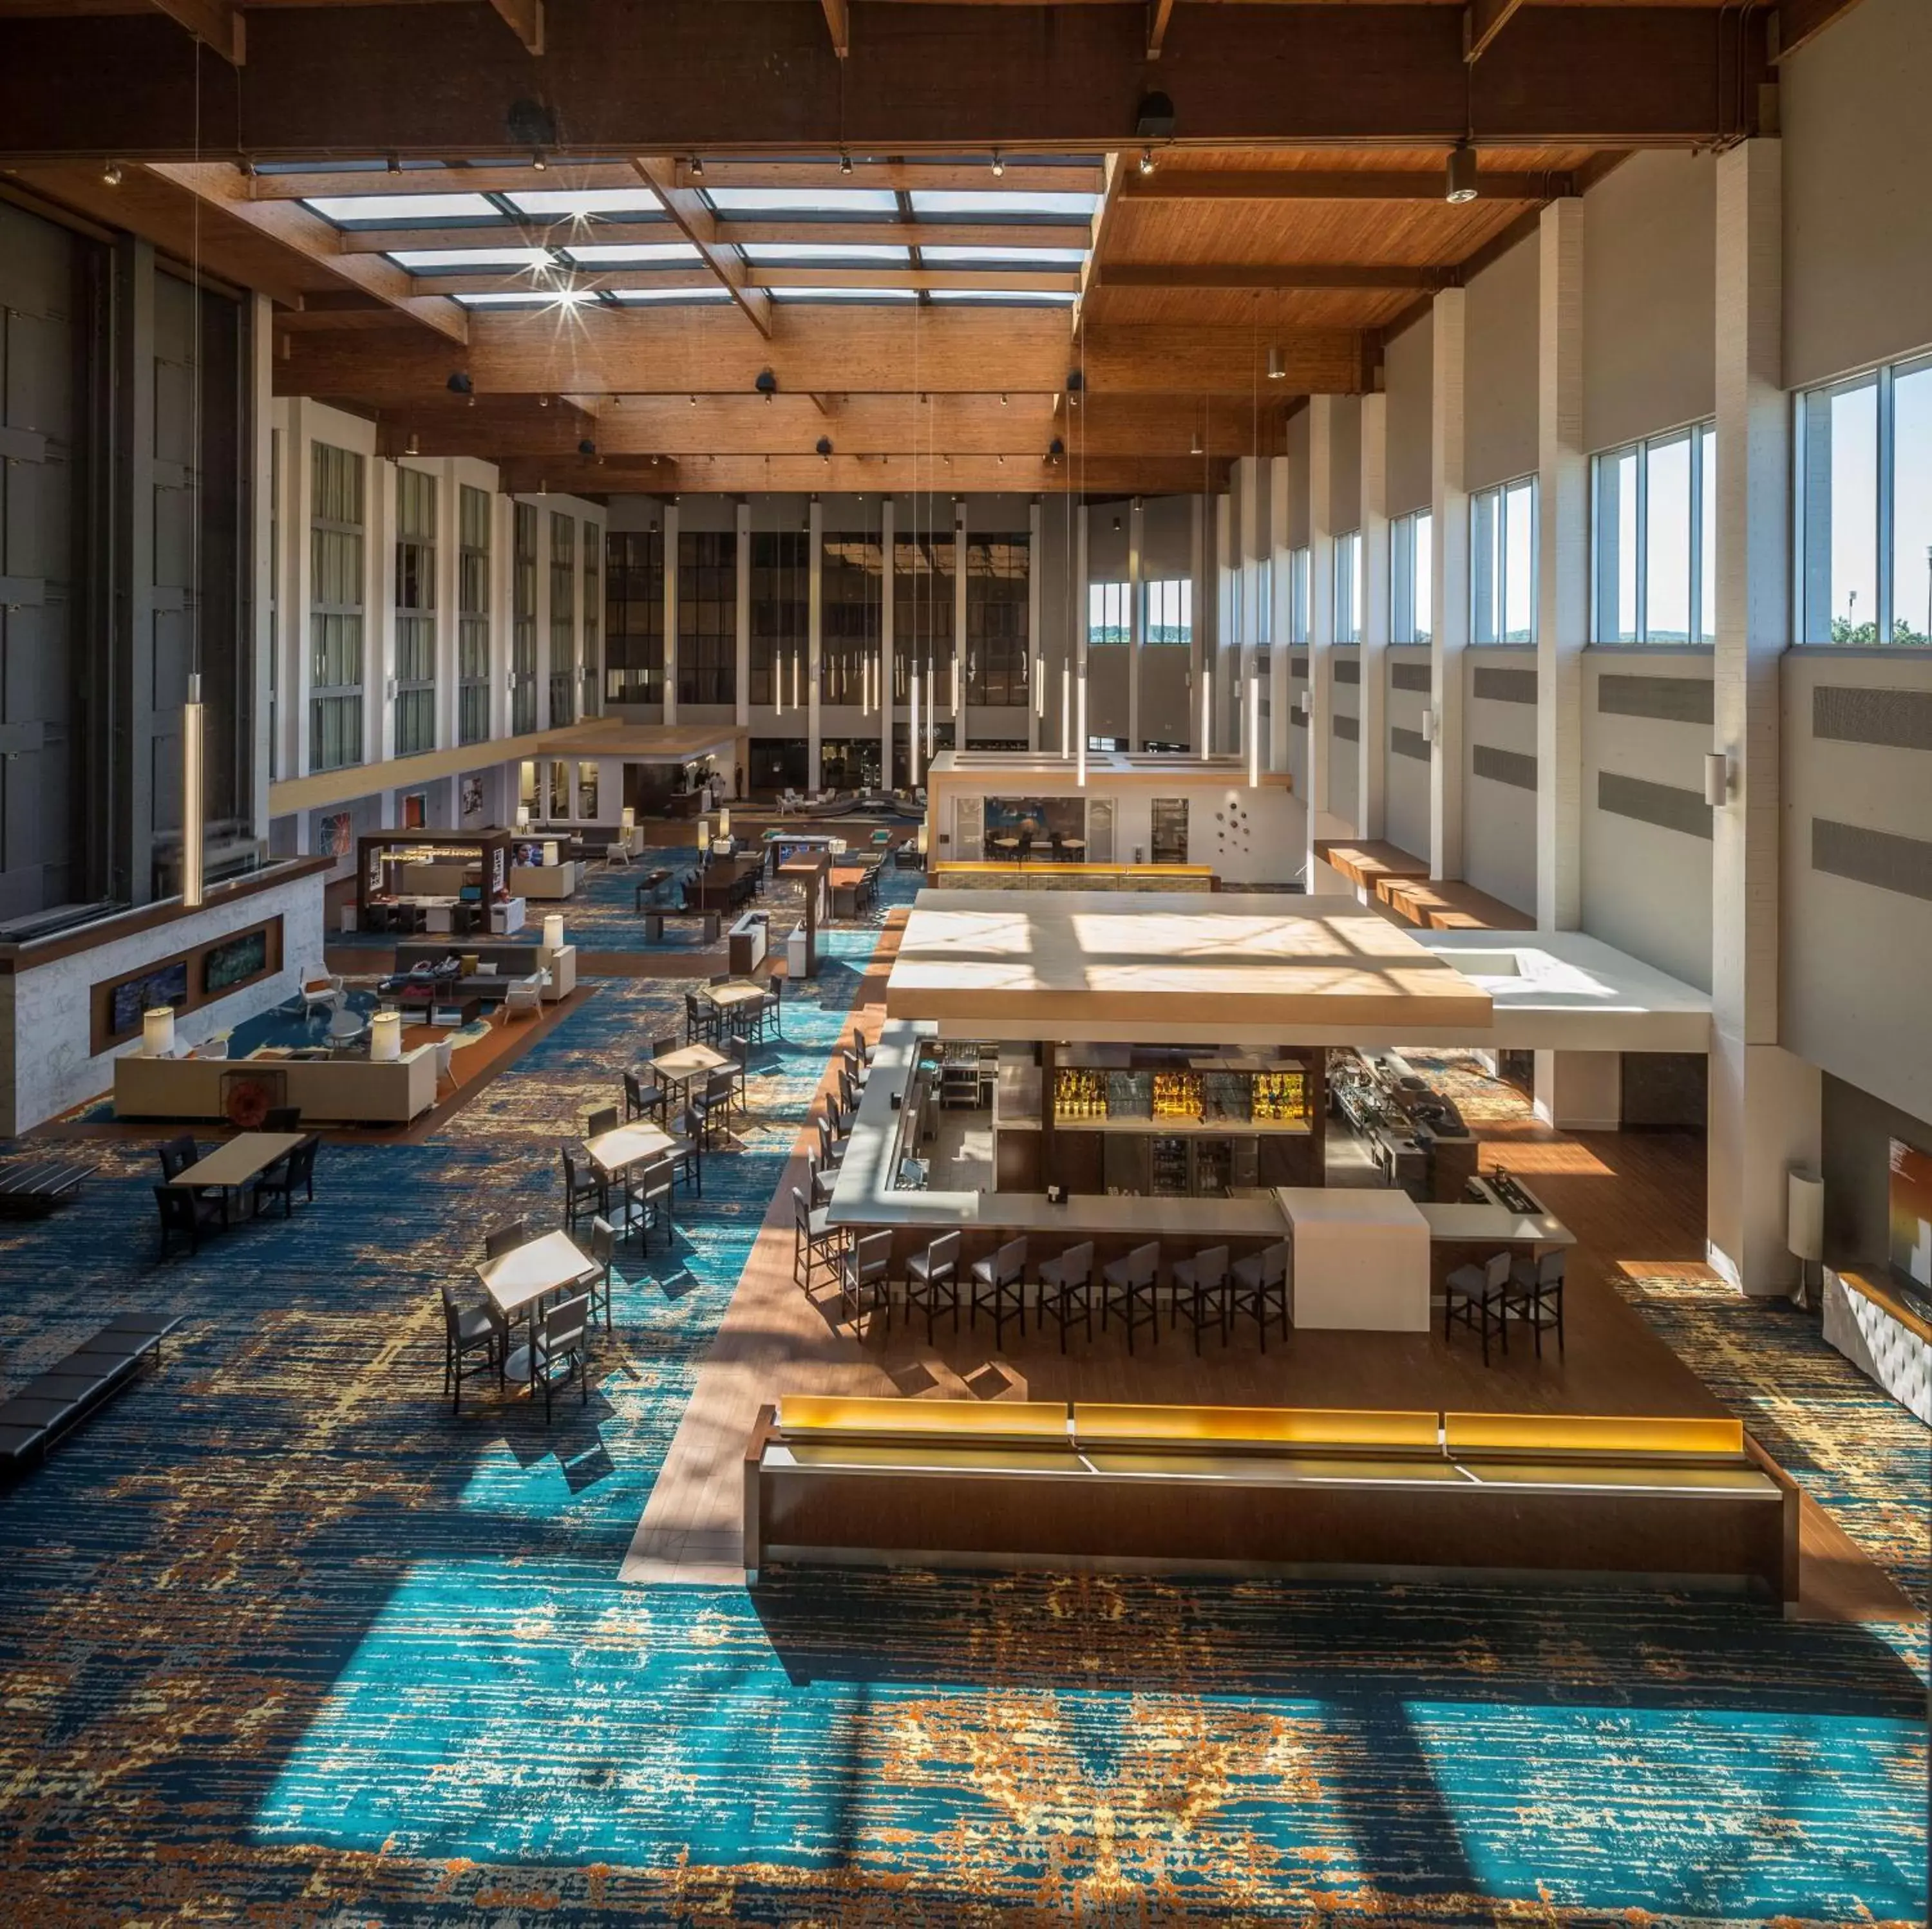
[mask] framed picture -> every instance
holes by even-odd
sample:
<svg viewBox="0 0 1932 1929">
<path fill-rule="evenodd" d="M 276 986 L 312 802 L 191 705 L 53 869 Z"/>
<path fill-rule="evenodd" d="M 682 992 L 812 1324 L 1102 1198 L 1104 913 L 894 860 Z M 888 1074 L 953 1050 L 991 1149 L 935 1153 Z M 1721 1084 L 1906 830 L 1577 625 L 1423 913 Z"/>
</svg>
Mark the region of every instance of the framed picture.
<svg viewBox="0 0 1932 1929">
<path fill-rule="evenodd" d="M 481 817 L 484 809 L 482 779 L 479 775 L 470 775 L 460 778 L 460 813 L 465 820 Z"/>
<path fill-rule="evenodd" d="M 401 827 L 406 829 L 421 829 L 427 825 L 427 793 L 416 792 L 404 793 L 401 798 Z"/>
<path fill-rule="evenodd" d="M 203 990 L 205 996 L 213 996 L 267 970 L 268 962 L 268 933 L 265 928 L 243 933 L 211 948 L 203 955 Z"/>
<path fill-rule="evenodd" d="M 179 1009 L 187 1006 L 190 993 L 188 962 L 183 959 L 114 985 L 110 999 L 110 1027 L 113 1035 L 122 1036 L 140 1031 L 143 1012 L 148 1009 L 169 1005 Z"/>
<path fill-rule="evenodd" d="M 318 853 L 339 858 L 350 855 L 352 841 L 352 814 L 346 810 L 325 813 L 320 819 Z"/>
</svg>

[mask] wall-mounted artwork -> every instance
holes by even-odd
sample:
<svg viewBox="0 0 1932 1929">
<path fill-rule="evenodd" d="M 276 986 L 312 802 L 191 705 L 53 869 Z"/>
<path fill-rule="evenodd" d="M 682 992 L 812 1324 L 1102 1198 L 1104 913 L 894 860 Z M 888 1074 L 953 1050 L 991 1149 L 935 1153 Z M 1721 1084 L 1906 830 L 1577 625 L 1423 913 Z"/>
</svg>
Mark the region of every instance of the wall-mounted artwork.
<svg viewBox="0 0 1932 1929">
<path fill-rule="evenodd" d="M 418 792 L 404 793 L 400 798 L 402 828 L 417 829 L 426 828 L 428 821 L 427 793 Z"/>
<path fill-rule="evenodd" d="M 264 972 L 268 966 L 268 936 L 266 930 L 256 930 L 212 947 L 203 956 L 203 992 L 212 997 Z"/>
<path fill-rule="evenodd" d="M 459 779 L 459 806 L 460 815 L 464 822 L 482 818 L 484 809 L 483 782 L 481 775 L 467 775 Z"/>
<path fill-rule="evenodd" d="M 140 1031 L 142 1013 L 148 1009 L 170 1005 L 181 1009 L 188 1003 L 189 979 L 187 961 L 183 959 L 116 984 L 112 992 L 110 1024 L 112 1032 L 119 1036 Z"/>
<path fill-rule="evenodd" d="M 318 841 L 318 853 L 339 858 L 349 856 L 352 844 L 352 813 L 346 810 L 323 814 L 320 820 Z"/>
<path fill-rule="evenodd" d="M 1900 1141 L 1892 1140 L 1889 1146 L 1889 1259 L 1892 1267 L 1918 1288 L 1932 1289 L 1932 1158 Z"/>
</svg>

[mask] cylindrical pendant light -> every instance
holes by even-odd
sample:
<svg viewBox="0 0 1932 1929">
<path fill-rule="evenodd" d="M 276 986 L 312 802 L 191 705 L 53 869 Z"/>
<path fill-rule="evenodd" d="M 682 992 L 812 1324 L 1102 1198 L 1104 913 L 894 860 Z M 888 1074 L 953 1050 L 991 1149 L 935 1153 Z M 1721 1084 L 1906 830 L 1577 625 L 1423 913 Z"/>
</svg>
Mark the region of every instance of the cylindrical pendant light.
<svg viewBox="0 0 1932 1929">
<path fill-rule="evenodd" d="M 1034 693 L 1036 718 L 1043 719 L 1045 702 L 1044 654 L 1036 653 L 1034 660 Z"/>
<path fill-rule="evenodd" d="M 910 788 L 916 789 L 919 780 L 920 749 L 919 735 L 919 718 L 920 692 L 920 678 L 916 657 L 911 667 L 909 708 L 908 745 Z"/>
<path fill-rule="evenodd" d="M 198 907 L 204 902 L 205 710 L 202 700 L 200 675 L 196 672 L 188 677 L 188 697 L 183 709 L 182 765 L 182 900 L 184 908 Z"/>
<path fill-rule="evenodd" d="M 1204 666 L 1202 677 L 1199 756 L 1204 758 L 1212 754 L 1212 669 Z"/>
<path fill-rule="evenodd" d="M 1448 157 L 1444 199 L 1451 204 L 1463 204 L 1474 200 L 1478 195 L 1477 153 L 1467 140 L 1458 142 Z"/>
<path fill-rule="evenodd" d="M 1060 756 L 1064 760 L 1071 754 L 1070 741 L 1071 696 L 1070 666 L 1063 662 L 1060 698 Z"/>
<path fill-rule="evenodd" d="M 1087 783 L 1088 741 L 1088 681 L 1085 667 L 1083 664 L 1078 681 L 1076 726 L 1076 782 L 1083 788 Z"/>
<path fill-rule="evenodd" d="M 1261 772 L 1260 719 L 1261 674 L 1258 663 L 1250 679 L 1248 724 L 1249 748 L 1249 784 L 1251 788 L 1258 788 Z"/>
</svg>

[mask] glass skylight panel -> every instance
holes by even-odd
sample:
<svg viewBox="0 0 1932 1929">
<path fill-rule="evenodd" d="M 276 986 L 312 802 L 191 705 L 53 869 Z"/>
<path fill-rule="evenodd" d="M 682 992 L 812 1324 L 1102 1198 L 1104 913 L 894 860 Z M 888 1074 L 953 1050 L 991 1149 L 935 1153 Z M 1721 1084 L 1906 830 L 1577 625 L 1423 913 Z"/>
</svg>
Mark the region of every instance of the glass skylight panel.
<svg viewBox="0 0 1932 1929">
<path fill-rule="evenodd" d="M 988 266 L 1020 270 L 1078 265 L 1085 260 L 1088 250 L 1080 247 L 1006 248 L 985 246 L 921 245 L 922 262 L 932 265 Z"/>
<path fill-rule="evenodd" d="M 662 206 L 653 193 L 640 184 L 638 189 L 517 190 L 505 196 L 519 211 L 529 214 L 555 217 L 595 215 L 620 215 L 627 219 L 650 220 L 664 219 Z"/>
<path fill-rule="evenodd" d="M 418 195 L 344 196 L 308 199 L 302 205 L 338 225 L 414 225 L 441 220 L 502 220 L 501 210 L 482 194 L 438 193 Z"/>
<path fill-rule="evenodd" d="M 1033 219 L 1042 217 L 1090 217 L 1098 203 L 1098 197 L 1092 193 L 1024 191 L 913 190 L 909 195 L 914 212 L 920 215 L 998 217 Z"/>
<path fill-rule="evenodd" d="M 539 290 L 459 294 L 452 298 L 465 307 L 539 307 L 559 306 L 573 307 L 596 301 L 597 296 L 591 291 L 572 289 L 557 289 L 544 291 Z"/>
<path fill-rule="evenodd" d="M 910 264 L 910 248 L 903 245 L 788 243 L 748 243 L 740 244 L 745 257 L 754 262 L 777 263 L 789 261 L 860 265 L 870 263 Z"/>
<path fill-rule="evenodd" d="M 738 216 L 871 214 L 894 214 L 898 211 L 898 198 L 892 190 L 761 187 L 721 188 L 710 190 L 709 199 L 717 212 Z"/>
<path fill-rule="evenodd" d="M 646 304 L 712 303 L 727 301 L 732 298 L 723 287 L 694 287 L 675 286 L 661 289 L 632 289 L 609 291 L 609 298 L 622 305 L 640 305 Z"/>
<path fill-rule="evenodd" d="M 629 266 L 694 263 L 700 259 L 699 249 L 689 241 L 646 244 L 571 244 L 565 250 L 572 262 L 582 265 Z"/>
<path fill-rule="evenodd" d="M 445 250 L 410 250 L 392 251 L 390 258 L 401 266 L 414 272 L 454 271 L 492 268 L 535 270 L 551 266 L 554 258 L 548 250 L 539 247 L 457 247 Z"/>
<path fill-rule="evenodd" d="M 1078 298 L 1073 292 L 1027 289 L 936 289 L 930 291 L 930 299 L 935 303 L 959 303 L 972 302 L 1009 305 L 1072 305 Z"/>
<path fill-rule="evenodd" d="M 912 301 L 917 298 L 912 289 L 888 287 L 792 287 L 770 289 L 773 300 L 790 301 L 842 301 L 879 302 Z"/>
</svg>

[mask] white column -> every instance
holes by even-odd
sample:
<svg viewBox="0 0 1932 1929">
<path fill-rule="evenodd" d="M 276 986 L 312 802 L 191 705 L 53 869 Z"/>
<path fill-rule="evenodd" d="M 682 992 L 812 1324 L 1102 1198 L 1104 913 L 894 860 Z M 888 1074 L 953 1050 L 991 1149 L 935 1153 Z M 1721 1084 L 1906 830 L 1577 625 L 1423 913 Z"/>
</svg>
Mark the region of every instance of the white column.
<svg viewBox="0 0 1932 1929">
<path fill-rule="evenodd" d="M 678 562 L 680 508 L 675 497 L 664 505 L 663 513 L 664 598 L 664 676 L 663 722 L 668 725 L 675 724 L 678 716 L 677 657 L 679 594 Z"/>
<path fill-rule="evenodd" d="M 1288 539 L 1288 457 L 1271 457 L 1267 553 L 1270 559 L 1270 608 L 1267 634 L 1269 637 L 1270 741 L 1266 747 L 1268 768 L 1283 772 L 1289 770 L 1290 631 L 1292 589 Z"/>
<path fill-rule="evenodd" d="M 807 520 L 808 547 L 808 634 L 806 641 L 807 778 L 809 791 L 815 794 L 822 784 L 822 731 L 820 676 L 822 652 L 822 578 L 819 565 L 823 538 L 823 507 L 815 493 L 810 500 Z"/>
<path fill-rule="evenodd" d="M 283 504 L 280 534 L 285 557 L 280 581 L 281 673 L 278 681 L 278 719 L 283 750 L 278 767 L 284 776 L 304 776 L 311 771 L 311 747 L 309 718 L 312 695 L 311 604 L 312 591 L 310 524 L 314 512 L 312 439 L 308 419 L 309 405 L 298 397 L 286 404 L 282 459 Z"/>
<path fill-rule="evenodd" d="M 1437 724 L 1431 760 L 1431 877 L 1460 879 L 1463 870 L 1464 653 L 1469 638 L 1469 507 L 1465 481 L 1466 293 L 1456 288 L 1438 293 L 1432 307 L 1432 698 Z"/>
<path fill-rule="evenodd" d="M 389 695 L 389 680 L 394 669 L 394 557 L 397 487 L 395 465 L 372 454 L 366 458 L 368 486 L 365 491 L 364 704 L 364 761 L 369 763 L 386 762 L 394 755 L 394 706 Z"/>
<path fill-rule="evenodd" d="M 750 658 L 752 556 L 750 505 L 747 499 L 736 504 L 734 515 L 736 558 L 734 657 L 734 721 L 742 729 L 750 723 Z M 818 566 L 815 551 L 812 561 L 813 595 L 817 595 Z"/>
<path fill-rule="evenodd" d="M 1388 398 L 1385 393 L 1369 393 L 1360 400 L 1360 465 L 1363 601 L 1360 634 L 1356 834 L 1363 840 L 1379 840 L 1384 835 L 1387 652 L 1390 636 L 1390 542 L 1388 503 Z"/>
<path fill-rule="evenodd" d="M 893 762 L 895 705 L 894 695 L 894 585 L 895 501 L 889 493 L 881 499 L 881 551 L 882 554 L 879 711 L 881 751 L 881 788 L 890 792 L 896 783 Z"/>
<path fill-rule="evenodd" d="M 1588 466 L 1584 445 L 1584 200 L 1574 196 L 1552 202 L 1541 211 L 1539 240 L 1538 548 L 1538 921 L 1540 929 L 1574 930 L 1580 924 L 1582 654 L 1588 638 Z"/>
<path fill-rule="evenodd" d="M 1037 753 L 1042 747 L 1042 713 L 1044 696 L 1048 691 L 1051 681 L 1042 626 L 1042 505 L 1036 496 L 1028 505 L 1029 550 L 1028 554 L 1028 639 L 1032 657 L 1029 666 L 1028 718 L 1029 750 Z"/>
<path fill-rule="evenodd" d="M 1337 431 L 1336 397 L 1318 394 L 1310 400 L 1310 582 L 1308 654 L 1307 785 L 1306 820 L 1308 842 L 1306 876 L 1312 889 L 1317 877 L 1314 844 L 1341 832 L 1330 812 L 1329 768 L 1332 753 L 1333 671 L 1336 618 L 1334 588 L 1336 534 L 1332 456 Z"/>
<path fill-rule="evenodd" d="M 252 685 L 255 695 L 252 718 L 249 815 L 253 836 L 264 840 L 269 835 L 268 787 L 274 749 L 271 744 L 268 700 L 271 657 L 275 641 L 269 601 L 280 562 L 270 541 L 274 505 L 273 436 L 276 419 L 272 394 L 273 333 L 272 304 L 267 296 L 250 297 L 250 325 L 247 337 L 250 400 L 248 417 L 250 437 L 248 528 L 251 538 L 248 558 L 250 624 L 248 634 Z M 285 702 L 287 683 L 278 675 L 277 689 Z"/>
<path fill-rule="evenodd" d="M 1781 158 L 1778 140 L 1760 138 L 1736 145 L 1716 160 L 1716 622 L 1712 747 L 1731 760 L 1730 797 L 1713 812 L 1712 1033 L 1707 1154 L 1708 1257 L 1714 1268 L 1749 1292 L 1784 1293 L 1796 1281 L 1797 1266 L 1786 1248 L 1786 1171 L 1816 1160 L 1820 1129 L 1820 1074 L 1779 1044 L 1780 666 L 1788 638 L 1790 406 L 1782 388 Z"/>
<path fill-rule="evenodd" d="M 1128 525 L 1128 586 L 1130 615 L 1130 651 L 1128 674 L 1127 730 L 1130 752 L 1138 752 L 1143 741 L 1141 720 L 1141 687 L 1145 628 L 1143 589 L 1144 572 L 1143 562 L 1144 514 L 1142 499 L 1137 496 L 1130 499 Z"/>
</svg>

